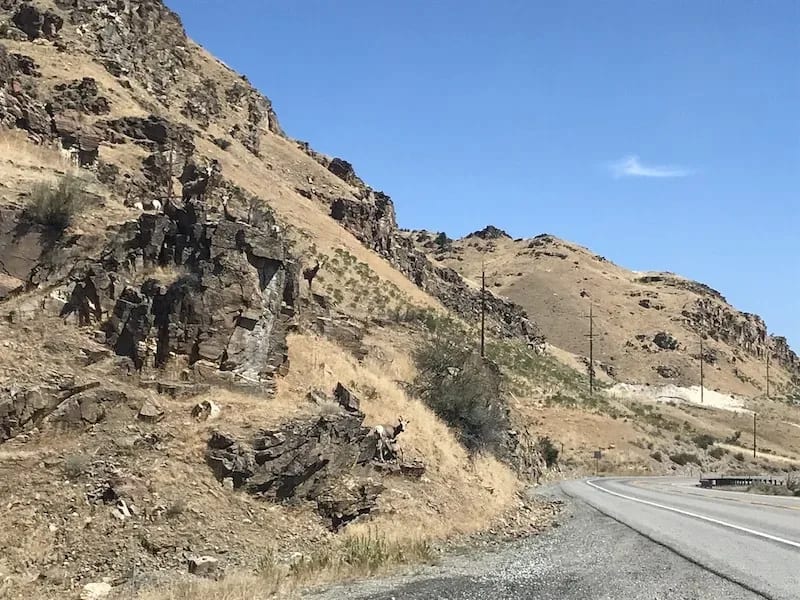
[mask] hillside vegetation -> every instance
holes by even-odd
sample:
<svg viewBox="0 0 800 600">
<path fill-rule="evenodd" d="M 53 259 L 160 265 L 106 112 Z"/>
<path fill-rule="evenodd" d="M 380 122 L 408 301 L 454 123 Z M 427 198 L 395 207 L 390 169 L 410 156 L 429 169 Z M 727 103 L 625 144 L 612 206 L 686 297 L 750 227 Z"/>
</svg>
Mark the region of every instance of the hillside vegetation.
<svg viewBox="0 0 800 600">
<path fill-rule="evenodd" d="M 362 181 L 347 160 L 325 156 L 284 133 L 269 99 L 187 37 L 178 17 L 159 1 L 3 0 L 0 9 L 0 499 L 0 598 L 74 598 L 91 587 L 125 598 L 251 598 L 253 591 L 291 593 L 338 578 L 366 576 L 414 563 L 435 561 L 442 550 L 480 535 L 527 535 L 548 527 L 557 508 L 526 495 L 525 488 L 551 478 L 584 474 L 595 467 L 592 452 L 603 448 L 603 472 L 677 472 L 789 468 L 800 455 L 795 439 L 800 420 L 790 402 L 762 397 L 757 370 L 766 338 L 732 344 L 725 301 L 701 287 L 635 276 L 572 246 L 561 256 L 532 256 L 523 242 L 504 239 L 432 240 L 399 230 L 391 198 Z M 652 363 L 680 369 L 673 382 L 691 384 L 692 336 L 698 326 L 709 339 L 709 386 L 744 395 L 733 411 L 645 395 L 613 393 L 618 382 L 653 383 Z M 598 389 L 590 394 L 582 344 L 584 287 L 597 304 L 598 326 L 609 334 L 599 344 Z M 797 359 L 774 338 L 776 389 L 788 394 Z M 648 299 L 658 320 L 614 320 L 623 299 L 638 306 Z M 388 460 L 377 458 L 377 424 L 391 431 L 401 417 L 409 426 L 388 443 Z M 757 461 L 748 454 L 750 409 L 765 423 Z M 690 308 L 709 299 L 724 321 L 695 319 Z M 675 350 L 654 350 L 650 339 L 662 330 L 676 337 Z M 491 290 L 482 296 L 474 269 L 486 258 Z M 479 313 L 486 303 L 486 353 L 479 356 Z M 549 239 L 529 248 L 550 251 L 567 243 Z M 759 337 L 763 323 L 748 316 Z"/>
</svg>

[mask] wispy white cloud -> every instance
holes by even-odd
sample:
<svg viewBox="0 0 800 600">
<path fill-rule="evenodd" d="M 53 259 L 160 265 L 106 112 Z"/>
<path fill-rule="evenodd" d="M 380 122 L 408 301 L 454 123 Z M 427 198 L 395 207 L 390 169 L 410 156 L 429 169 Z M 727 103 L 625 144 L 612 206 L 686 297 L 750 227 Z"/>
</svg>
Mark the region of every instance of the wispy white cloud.
<svg viewBox="0 0 800 600">
<path fill-rule="evenodd" d="M 665 165 L 647 165 L 641 162 L 637 155 L 631 155 L 609 164 L 609 170 L 615 178 L 630 177 L 649 177 L 654 178 L 685 177 L 691 175 L 692 171 L 684 167 Z"/>
</svg>

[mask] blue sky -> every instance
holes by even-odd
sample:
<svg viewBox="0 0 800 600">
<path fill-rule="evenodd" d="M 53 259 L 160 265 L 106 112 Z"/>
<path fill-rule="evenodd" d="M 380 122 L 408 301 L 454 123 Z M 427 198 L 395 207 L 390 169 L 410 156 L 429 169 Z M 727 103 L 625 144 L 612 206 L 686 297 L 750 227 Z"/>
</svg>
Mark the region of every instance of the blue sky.
<svg viewBox="0 0 800 600">
<path fill-rule="evenodd" d="M 787 335 L 795 349 L 800 349 L 800 28 L 800 2 L 720 0 L 536 1 L 406 0 L 402 2 L 367 0 L 166 0 L 182 17 L 189 34 L 236 70 L 242 72 L 272 100 L 285 131 L 321 151 L 350 160 L 364 180 L 394 197 L 401 227 L 443 230 L 454 238 L 492 223 L 521 238 L 548 232 L 581 244 L 630 269 L 674 271 L 716 287 L 740 309 L 763 315 L 774 333 Z"/>
</svg>

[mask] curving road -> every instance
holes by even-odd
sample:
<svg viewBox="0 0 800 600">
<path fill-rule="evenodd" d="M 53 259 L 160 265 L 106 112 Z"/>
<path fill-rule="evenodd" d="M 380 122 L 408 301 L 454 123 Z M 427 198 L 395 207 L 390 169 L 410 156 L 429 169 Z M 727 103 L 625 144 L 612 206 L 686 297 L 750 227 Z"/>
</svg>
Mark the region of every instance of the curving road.
<svg viewBox="0 0 800 600">
<path fill-rule="evenodd" d="M 563 525 L 544 535 L 502 546 L 499 550 L 446 558 L 440 566 L 422 569 L 410 575 L 340 587 L 313 598 L 403 599 L 507 599 L 709 600 L 800 599 L 800 498 L 761 496 L 742 493 L 699 489 L 695 480 L 672 478 L 604 478 L 565 482 L 549 492 L 569 499 Z"/>
<path fill-rule="evenodd" d="M 755 495 L 732 491 L 698 489 L 695 480 L 671 478 L 637 478 L 633 479 L 603 479 L 563 483 L 562 487 L 566 493 L 581 499 L 600 511 L 704 568 L 768 598 L 800 599 L 800 498 Z"/>
</svg>

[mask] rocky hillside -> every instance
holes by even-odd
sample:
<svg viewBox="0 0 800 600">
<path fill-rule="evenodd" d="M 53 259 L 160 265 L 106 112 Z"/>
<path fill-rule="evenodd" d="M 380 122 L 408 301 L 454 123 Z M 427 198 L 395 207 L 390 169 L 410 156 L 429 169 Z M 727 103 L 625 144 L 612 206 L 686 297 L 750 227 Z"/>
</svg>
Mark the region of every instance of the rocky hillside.
<svg viewBox="0 0 800 600">
<path fill-rule="evenodd" d="M 761 317 L 736 310 L 717 290 L 674 274 L 631 272 L 581 246 L 545 234 L 526 239 L 513 239 L 498 227 L 490 226 L 455 241 L 427 232 L 409 232 L 406 237 L 428 253 L 435 264 L 450 267 L 473 282 L 480 282 L 481 268 L 485 264 L 487 288 L 521 306 L 535 317 L 549 343 L 583 357 L 588 356 L 588 317 L 591 303 L 594 319 L 596 369 L 603 371 L 617 381 L 634 383 L 698 385 L 700 346 L 702 339 L 707 387 L 752 396 L 764 394 L 767 354 L 771 363 L 772 393 L 786 390 L 790 380 L 800 378 L 800 360 L 783 337 L 771 334 Z"/>
<path fill-rule="evenodd" d="M 493 228 L 454 243 L 399 231 L 391 198 L 361 180 L 347 160 L 324 156 L 284 133 L 268 98 L 185 36 L 180 19 L 158 0 L 0 0 L 0 493 L 4 510 L 0 535 L 0 597 L 240 598 L 368 573 L 400 563 L 434 559 L 434 546 L 487 531 L 518 534 L 543 528 L 552 509 L 528 502 L 522 488 L 551 471 L 556 457 L 579 474 L 598 446 L 610 451 L 610 470 L 672 472 L 686 464 L 662 460 L 671 453 L 694 451 L 694 438 L 706 444 L 695 462 L 710 470 L 751 466 L 708 444 L 703 434 L 740 443 L 741 415 L 644 404 L 639 398 L 588 397 L 585 375 L 558 361 L 583 366 L 558 345 L 581 355 L 587 298 L 597 303 L 600 366 L 617 379 L 691 381 L 692 335 L 705 333 L 711 385 L 755 393 L 767 337 L 761 321 L 741 316 L 708 290 L 672 277 L 634 275 L 553 238 L 512 241 Z M 419 349 L 426 342 L 465 358 L 456 366 L 428 347 L 428 358 L 439 365 L 426 380 L 452 392 L 453 403 L 476 397 L 475 418 L 490 415 L 492 452 L 469 451 L 459 421 L 472 410 L 453 410 L 420 388 Z M 766 443 L 784 461 L 800 455 L 793 436 L 798 424 L 786 406 L 773 402 L 763 419 Z M 492 292 L 486 295 L 488 360 L 475 357 L 481 296 L 474 269 L 486 258 Z M 784 382 L 797 367 L 794 355 L 773 339 L 776 376 Z M 375 426 L 401 423 L 409 423 L 380 459 Z M 654 318 L 632 328 L 621 309 Z"/>
<path fill-rule="evenodd" d="M 535 528 L 542 511 L 520 512 L 522 477 L 542 472 L 541 455 L 515 429 L 502 432 L 516 470 L 490 456 L 472 456 L 448 426 L 407 390 L 415 375 L 411 352 L 426 332 L 417 315 L 448 314 L 474 322 L 480 305 L 480 293 L 450 268 L 437 266 L 398 232 L 391 198 L 363 183 L 346 160 L 324 156 L 285 135 L 267 97 L 187 38 L 179 19 L 158 0 L 0 0 L 0 477 L 6 525 L 0 533 L 0 597 L 56 597 L 123 586 L 127 597 L 187 573 L 212 575 L 267 572 L 256 584 L 280 587 L 291 574 L 295 585 L 344 574 L 345 565 L 316 562 L 315 552 L 346 552 L 350 541 L 379 529 L 393 543 L 395 560 L 430 560 L 430 542 L 479 532 L 494 522 Z M 491 339 L 540 346 L 542 333 L 520 307 L 494 295 L 488 299 Z M 386 461 L 376 459 L 375 424 L 396 422 L 400 414 L 412 423 Z"/>
</svg>

